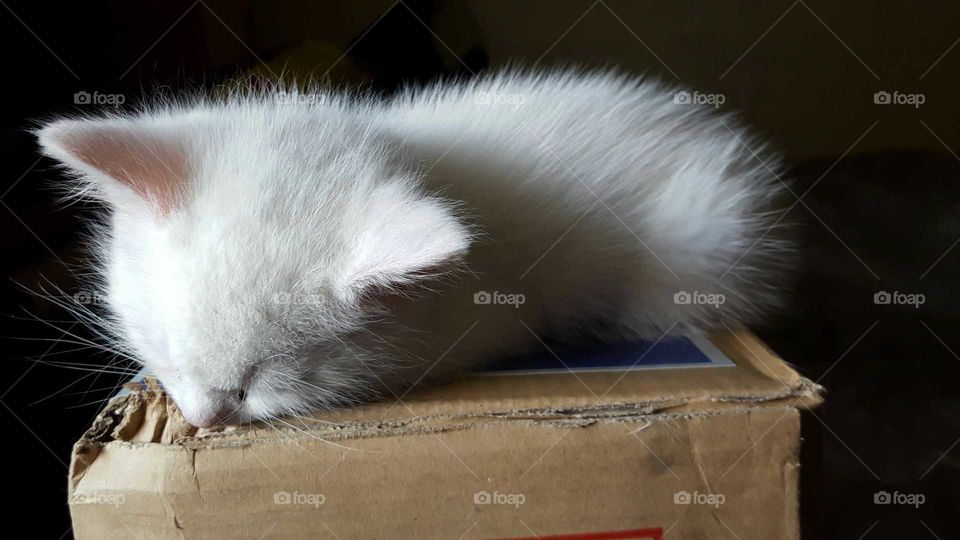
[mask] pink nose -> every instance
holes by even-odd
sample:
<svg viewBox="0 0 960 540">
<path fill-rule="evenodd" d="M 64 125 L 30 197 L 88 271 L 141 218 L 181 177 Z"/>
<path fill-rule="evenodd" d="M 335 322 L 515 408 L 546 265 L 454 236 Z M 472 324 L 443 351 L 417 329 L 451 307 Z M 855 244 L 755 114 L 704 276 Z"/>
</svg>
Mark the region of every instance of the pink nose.
<svg viewBox="0 0 960 540">
<path fill-rule="evenodd" d="M 192 425 L 199 428 L 210 428 L 220 423 L 227 416 L 215 411 L 212 413 L 188 414 L 184 414 L 185 419 Z"/>
<path fill-rule="evenodd" d="M 193 410 L 187 411 L 183 411 L 184 418 L 193 426 L 201 428 L 209 428 L 221 424 L 228 423 L 230 419 L 236 412 L 235 408 L 225 404 L 213 407 L 203 407 Z"/>
</svg>

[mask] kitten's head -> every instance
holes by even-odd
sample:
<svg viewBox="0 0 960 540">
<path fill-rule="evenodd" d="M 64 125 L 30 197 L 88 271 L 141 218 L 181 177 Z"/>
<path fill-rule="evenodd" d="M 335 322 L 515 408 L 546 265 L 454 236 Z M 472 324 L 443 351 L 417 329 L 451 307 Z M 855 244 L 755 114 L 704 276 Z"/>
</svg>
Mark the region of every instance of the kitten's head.
<svg viewBox="0 0 960 540">
<path fill-rule="evenodd" d="M 390 377 L 389 360 L 361 343 L 371 315 L 384 316 L 376 300 L 396 286 L 413 283 L 465 253 L 470 235 L 446 201 L 421 193 L 415 177 L 393 165 L 384 149 L 337 115 L 287 111 L 280 107 L 223 107 L 125 117 L 54 121 L 37 132 L 43 151 L 76 174 L 73 192 L 101 200 L 112 209 L 99 249 L 106 299 L 121 338 L 160 380 L 190 423 L 204 427 L 302 412 L 312 408 L 345 404 L 368 397 L 374 380 Z"/>
</svg>

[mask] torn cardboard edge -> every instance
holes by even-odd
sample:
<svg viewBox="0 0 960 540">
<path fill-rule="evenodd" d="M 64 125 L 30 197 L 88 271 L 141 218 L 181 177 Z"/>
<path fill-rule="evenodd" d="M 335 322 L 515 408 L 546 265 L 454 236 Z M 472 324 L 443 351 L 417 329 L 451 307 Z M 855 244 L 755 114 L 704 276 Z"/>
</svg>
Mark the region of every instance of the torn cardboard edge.
<svg viewBox="0 0 960 540">
<path fill-rule="evenodd" d="M 482 428 L 496 421 L 574 427 L 600 422 L 634 422 L 686 415 L 703 416 L 748 410 L 757 407 L 813 407 L 821 402 L 822 387 L 798 374 L 747 331 L 725 331 L 711 336 L 709 340 L 735 363 L 735 367 L 720 369 L 675 368 L 652 371 L 529 375 L 512 377 L 508 386 L 491 377 L 473 377 L 415 394 L 403 401 L 376 403 L 353 409 L 323 412 L 296 420 L 297 426 L 273 423 L 208 430 L 191 427 L 155 381 L 129 388 L 130 392 L 112 399 L 75 446 L 71 463 L 71 487 L 77 483 L 104 444 L 165 445 L 187 448 L 242 446 L 311 438 L 331 441 L 375 437 L 387 437 Z"/>
<path fill-rule="evenodd" d="M 401 438 L 366 438 L 355 441 L 352 448 L 319 441 L 272 445 L 255 450 L 246 446 L 186 448 L 180 445 L 112 442 L 105 446 L 71 496 L 70 504 L 77 538 L 116 538 L 134 535 L 145 538 L 313 538 L 328 531 L 341 538 L 451 538 L 618 537 L 605 534 L 643 528 L 668 531 L 680 538 L 722 538 L 736 536 L 743 539 L 798 538 L 797 481 L 800 413 L 796 407 L 761 405 L 757 407 L 663 417 L 634 417 L 632 425 L 600 421 L 578 429 L 491 420 L 485 428 L 414 434 Z M 497 495 L 521 494 L 526 505 L 495 504 Z M 691 502 L 689 498 L 715 495 L 727 499 L 717 506 Z M 302 497 L 322 498 L 315 504 Z"/>
<path fill-rule="evenodd" d="M 711 341 L 734 366 L 611 372 L 533 373 L 502 377 L 477 376 L 414 392 L 400 400 L 314 414 L 304 418 L 214 430 L 190 427 L 155 381 L 131 387 L 131 393 L 112 399 L 73 449 L 69 482 L 69 503 L 76 538 L 119 538 L 133 534 L 146 538 L 314 538 L 320 532 L 346 538 L 447 538 L 588 537 L 642 530 L 685 538 L 717 538 L 732 535 L 748 540 L 799 538 L 798 476 L 800 440 L 800 410 L 819 404 L 822 388 L 793 370 L 745 330 L 711 335 Z M 523 506 L 498 503 L 505 496 L 523 496 Z M 703 505 L 702 498 L 723 497 L 726 502 Z"/>
</svg>

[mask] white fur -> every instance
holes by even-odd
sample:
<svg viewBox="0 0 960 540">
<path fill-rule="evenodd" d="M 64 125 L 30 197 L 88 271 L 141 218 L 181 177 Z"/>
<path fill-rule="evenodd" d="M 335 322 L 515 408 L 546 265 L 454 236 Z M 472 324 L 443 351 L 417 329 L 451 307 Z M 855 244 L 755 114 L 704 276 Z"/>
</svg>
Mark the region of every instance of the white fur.
<svg viewBox="0 0 960 540">
<path fill-rule="evenodd" d="M 557 72 L 545 74 L 508 73 L 465 82 L 447 82 L 385 100 L 275 90 L 218 100 L 154 106 L 136 115 L 58 120 L 37 132 L 44 150 L 78 174 L 77 192 L 106 200 L 114 210 L 101 236 L 102 271 L 115 331 L 161 380 L 189 420 L 199 425 L 257 419 L 401 393 L 421 377 L 441 375 L 536 346 L 538 337 L 560 339 L 593 335 L 608 339 L 654 338 L 754 320 L 774 305 L 785 246 L 768 233 L 777 189 L 775 158 L 755 156 L 745 145 L 757 145 L 735 120 L 702 106 L 674 103 L 672 91 L 656 83 L 608 73 Z M 172 153 L 185 171 L 170 211 L 159 211 L 163 199 L 130 188 L 137 171 L 165 165 Z M 478 291 L 524 295 L 520 306 L 474 304 Z M 725 295 L 722 306 L 674 303 L 678 291 Z M 76 150 L 99 135 L 99 158 Z"/>
</svg>

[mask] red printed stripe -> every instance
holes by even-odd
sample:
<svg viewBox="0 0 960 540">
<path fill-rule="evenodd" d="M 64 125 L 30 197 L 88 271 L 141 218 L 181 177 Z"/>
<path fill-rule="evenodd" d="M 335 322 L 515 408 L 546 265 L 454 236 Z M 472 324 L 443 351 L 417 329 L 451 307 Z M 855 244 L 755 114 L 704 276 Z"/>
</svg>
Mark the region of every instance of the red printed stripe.
<svg viewBox="0 0 960 540">
<path fill-rule="evenodd" d="M 505 539 L 500 540 L 629 540 L 662 540 L 663 534 L 662 528 L 649 528 L 647 529 L 641 529 L 618 531 L 612 531 L 545 536 Z"/>
</svg>

